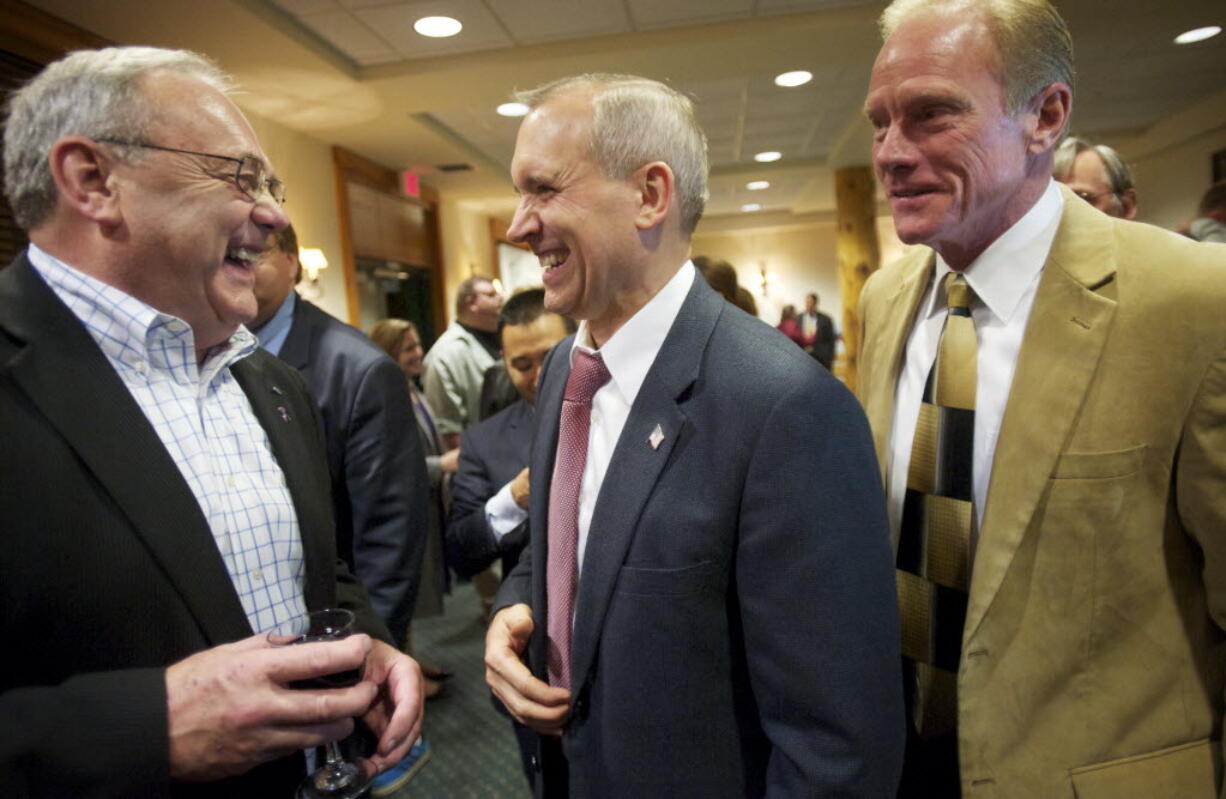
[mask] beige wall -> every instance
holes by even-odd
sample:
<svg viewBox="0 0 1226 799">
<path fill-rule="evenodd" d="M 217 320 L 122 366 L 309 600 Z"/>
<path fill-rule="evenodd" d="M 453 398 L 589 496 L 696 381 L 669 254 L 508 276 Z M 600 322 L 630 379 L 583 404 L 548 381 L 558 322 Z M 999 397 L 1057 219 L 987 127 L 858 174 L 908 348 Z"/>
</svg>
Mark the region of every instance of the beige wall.
<svg viewBox="0 0 1226 799">
<path fill-rule="evenodd" d="M 478 205 L 464 201 L 449 201 L 444 197 L 440 203 L 440 212 L 445 308 L 447 322 L 454 319 L 455 295 L 460 283 L 474 273 L 497 276 L 489 235 L 489 215 Z"/>
<path fill-rule="evenodd" d="M 285 207 L 297 234 L 301 247 L 322 249 L 330 266 L 320 276 L 322 295 L 312 301 L 329 313 L 349 322 L 347 305 L 331 149 L 328 144 L 285 127 L 276 122 L 247 111 L 247 115 L 264 150 L 272 161 L 279 177 L 286 183 L 287 200 Z"/>
<path fill-rule="evenodd" d="M 693 240 L 692 254 L 726 260 L 736 268 L 739 283 L 750 290 L 757 301 L 760 318 L 773 325 L 778 323 L 783 305 L 791 303 L 802 309 L 805 295 L 811 291 L 819 293 L 821 308 L 832 316 L 838 325 L 841 306 L 835 248 L 835 227 L 833 223 L 816 223 L 797 227 L 756 229 L 696 234 Z M 764 296 L 761 286 L 761 269 L 764 265 L 770 279 Z"/>
<path fill-rule="evenodd" d="M 1131 161 L 1138 190 L 1138 220 L 1148 222 L 1169 229 L 1175 229 L 1194 216 L 1199 200 L 1212 181 L 1210 157 L 1213 152 L 1226 149 L 1226 118 L 1221 128 Z"/>
</svg>

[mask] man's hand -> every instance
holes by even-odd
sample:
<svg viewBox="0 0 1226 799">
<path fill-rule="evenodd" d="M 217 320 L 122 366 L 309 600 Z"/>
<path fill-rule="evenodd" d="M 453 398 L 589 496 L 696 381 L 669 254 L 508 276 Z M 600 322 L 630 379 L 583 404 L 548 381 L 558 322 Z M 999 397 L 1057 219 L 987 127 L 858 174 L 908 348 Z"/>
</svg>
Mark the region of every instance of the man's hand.
<svg viewBox="0 0 1226 799">
<path fill-rule="evenodd" d="M 449 450 L 440 456 L 439 462 L 441 471 L 445 473 L 453 473 L 458 471 L 459 463 L 460 450 L 456 448 Z"/>
<path fill-rule="evenodd" d="M 542 734 L 560 735 L 569 714 L 570 692 L 563 688 L 551 686 L 533 676 L 521 660 L 534 627 L 531 610 L 527 604 L 517 604 L 502 609 L 491 620 L 487 631 L 485 657 L 487 683 L 515 719 Z"/>
<path fill-rule="evenodd" d="M 362 717 L 363 723 L 379 737 L 376 753 L 370 757 L 370 763 L 381 773 L 404 758 L 421 733 L 424 695 L 421 669 L 415 660 L 381 641 L 374 641 L 366 663 L 364 680 L 374 683 L 379 688 L 373 703 Z"/>
<path fill-rule="evenodd" d="M 347 736 L 353 730 L 353 718 L 367 712 L 376 698 L 378 683 L 369 676 L 356 686 L 341 689 L 295 690 L 286 687 L 290 682 L 358 668 L 373 646 L 368 635 L 354 635 L 344 640 L 279 647 L 271 646 L 261 634 L 237 642 L 202 651 L 168 667 L 165 675 L 168 707 L 170 772 L 172 779 L 207 781 L 240 774 L 263 762 Z"/>
<path fill-rule="evenodd" d="M 529 468 L 525 467 L 511 482 L 511 495 L 516 504 L 523 510 L 527 510 L 529 505 L 530 490 L 529 473 Z"/>
</svg>

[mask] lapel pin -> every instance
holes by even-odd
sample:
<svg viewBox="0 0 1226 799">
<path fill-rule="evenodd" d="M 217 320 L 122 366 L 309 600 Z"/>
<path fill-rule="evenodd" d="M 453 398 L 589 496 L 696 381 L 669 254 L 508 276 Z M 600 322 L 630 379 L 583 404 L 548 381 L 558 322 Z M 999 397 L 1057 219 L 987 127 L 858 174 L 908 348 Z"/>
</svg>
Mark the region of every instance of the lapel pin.
<svg viewBox="0 0 1226 799">
<path fill-rule="evenodd" d="M 281 406 L 277 406 L 276 409 L 281 417 L 285 422 L 291 422 L 291 417 L 288 411 L 285 407 Z"/>
<path fill-rule="evenodd" d="M 659 446 L 663 441 L 665 436 L 661 427 L 658 423 L 648 438 L 648 441 L 653 450 L 657 450 Z"/>
<path fill-rule="evenodd" d="M 279 396 L 283 396 L 283 392 L 280 388 L 275 385 L 271 385 L 271 392 Z"/>
</svg>

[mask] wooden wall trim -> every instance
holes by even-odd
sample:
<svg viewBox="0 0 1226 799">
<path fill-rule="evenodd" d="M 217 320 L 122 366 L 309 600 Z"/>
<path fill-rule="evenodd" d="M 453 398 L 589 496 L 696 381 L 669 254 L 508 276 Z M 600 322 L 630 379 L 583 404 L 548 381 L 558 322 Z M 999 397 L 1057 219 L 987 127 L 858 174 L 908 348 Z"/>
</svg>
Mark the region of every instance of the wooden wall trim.
<svg viewBox="0 0 1226 799">
<path fill-rule="evenodd" d="M 100 48 L 110 46 L 114 43 L 39 9 L 18 0 L 0 0 L 0 48 L 39 64 L 46 64 L 58 59 L 71 50 Z"/>
</svg>

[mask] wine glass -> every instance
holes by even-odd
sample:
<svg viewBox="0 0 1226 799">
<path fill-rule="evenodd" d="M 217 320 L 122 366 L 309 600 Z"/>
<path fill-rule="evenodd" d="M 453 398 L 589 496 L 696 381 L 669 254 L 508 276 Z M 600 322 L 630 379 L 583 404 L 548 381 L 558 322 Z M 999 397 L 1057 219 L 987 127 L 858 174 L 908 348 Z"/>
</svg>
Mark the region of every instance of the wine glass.
<svg viewBox="0 0 1226 799">
<path fill-rule="evenodd" d="M 373 777 L 358 761 L 344 759 L 337 742 L 326 743 L 326 761 L 324 765 L 306 777 L 299 787 L 296 795 L 297 799 L 356 799 L 366 791 Z M 354 613 L 344 609 L 324 609 L 306 614 L 283 624 L 267 634 L 267 641 L 275 647 L 325 641 L 338 641 L 354 633 Z M 303 690 L 323 690 L 348 687 L 358 684 L 363 676 L 364 663 L 356 668 L 331 674 L 289 682 L 288 688 Z"/>
</svg>

